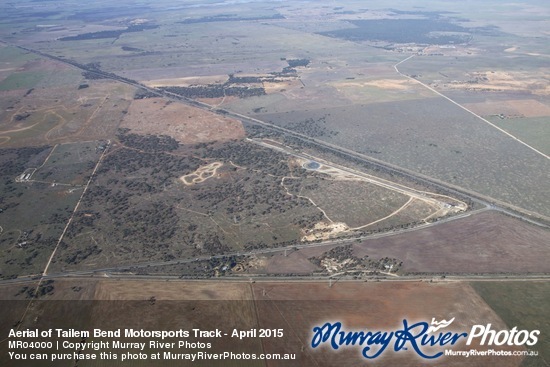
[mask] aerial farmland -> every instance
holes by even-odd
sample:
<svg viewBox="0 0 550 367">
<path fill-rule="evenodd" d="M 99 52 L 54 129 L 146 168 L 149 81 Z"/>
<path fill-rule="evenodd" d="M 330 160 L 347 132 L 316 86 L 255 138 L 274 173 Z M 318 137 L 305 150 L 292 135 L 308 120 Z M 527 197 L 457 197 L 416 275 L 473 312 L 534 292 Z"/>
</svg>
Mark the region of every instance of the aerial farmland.
<svg viewBox="0 0 550 367">
<path fill-rule="evenodd" d="M 284 338 L 216 342 L 211 352 L 294 353 L 294 361 L 251 361 L 251 366 L 330 366 L 362 363 L 361 353 L 310 347 L 313 326 L 338 319 L 351 327 L 389 330 L 405 320 L 455 320 L 454 329 L 465 333 L 482 322 L 507 331 L 540 329 L 538 344 L 500 346 L 515 357 L 473 358 L 473 366 L 549 366 L 548 289 L 550 270 L 550 92 L 548 4 L 534 0 L 504 3 L 495 0 L 455 3 L 440 1 L 405 2 L 319 1 L 157 1 L 87 2 L 25 0 L 0 4 L 0 298 L 2 334 L 0 365 L 22 366 L 5 340 L 11 329 L 123 327 L 196 328 L 284 329 Z M 417 365 L 423 361 L 395 352 L 375 361 L 375 365 Z M 112 365 L 107 359 L 78 361 L 78 366 Z M 445 356 L 441 365 L 462 366 L 465 359 Z M 471 348 L 457 343 L 456 352 Z M 211 365 L 205 360 L 188 365 Z M 143 359 L 134 365 L 151 365 Z"/>
</svg>

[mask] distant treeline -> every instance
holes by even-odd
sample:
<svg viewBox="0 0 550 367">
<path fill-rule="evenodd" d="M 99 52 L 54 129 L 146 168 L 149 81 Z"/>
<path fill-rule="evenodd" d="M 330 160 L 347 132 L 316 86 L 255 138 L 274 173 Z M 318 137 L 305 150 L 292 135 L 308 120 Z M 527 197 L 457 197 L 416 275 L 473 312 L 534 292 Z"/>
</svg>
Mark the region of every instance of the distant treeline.
<svg viewBox="0 0 550 367">
<path fill-rule="evenodd" d="M 286 60 L 290 68 L 303 66 L 303 67 L 307 66 L 310 62 L 310 60 L 306 59 L 288 59 Z"/>
<path fill-rule="evenodd" d="M 179 144 L 176 140 L 169 136 L 163 135 L 141 135 L 128 133 L 130 129 L 119 129 L 117 137 L 121 143 L 127 147 L 138 149 L 147 152 L 165 152 L 172 151 L 178 148 Z"/>
<path fill-rule="evenodd" d="M 154 29 L 160 27 L 157 25 L 138 24 L 140 25 L 129 25 L 126 29 L 118 30 L 112 30 L 93 32 L 81 34 L 80 35 L 63 37 L 58 40 L 62 41 L 70 41 L 81 40 L 98 39 L 113 38 L 117 38 L 124 33 L 137 32 L 149 29 Z"/>
<path fill-rule="evenodd" d="M 383 41 L 395 43 L 440 44 L 465 43 L 472 39 L 471 30 L 446 20 L 434 19 L 362 19 L 348 21 L 354 25 L 354 28 L 350 28 L 327 31 L 317 33 L 325 36 L 355 41 Z"/>
<path fill-rule="evenodd" d="M 183 24 L 203 23 L 214 22 L 239 21 L 248 21 L 263 20 L 286 19 L 283 15 L 277 14 L 270 16 L 243 17 L 239 17 L 235 15 L 229 14 L 221 14 L 223 15 L 209 16 L 198 18 L 193 18 L 178 22 L 178 23 Z"/>
<path fill-rule="evenodd" d="M 189 98 L 217 98 L 227 96 L 236 96 L 242 98 L 264 95 L 266 94 L 264 87 L 251 87 L 243 86 L 243 87 L 219 85 L 207 85 L 205 86 L 175 87 L 165 87 L 160 89 L 172 93 Z"/>
<path fill-rule="evenodd" d="M 293 67 L 305 67 L 310 63 L 310 59 L 281 59 L 286 61 L 289 66 L 283 68 L 281 72 L 273 72 L 269 74 L 272 76 L 236 76 L 230 73 L 228 80 L 223 84 L 215 84 L 184 87 L 177 86 L 173 87 L 163 87 L 159 89 L 188 98 L 218 98 L 226 96 L 235 96 L 242 98 L 265 95 L 266 93 L 264 87 L 256 86 L 244 86 L 235 84 L 244 84 L 270 82 L 279 82 L 283 80 L 279 78 L 296 76 L 296 69 Z M 150 98 L 150 93 L 136 93 L 135 99 Z"/>
<path fill-rule="evenodd" d="M 73 14 L 68 16 L 67 19 L 72 20 L 78 20 L 86 22 L 100 22 L 116 18 L 138 18 L 151 11 L 150 6 L 139 6 L 134 3 L 132 7 L 125 4 L 120 4 L 120 6 L 110 6 L 96 7 L 76 12 Z M 42 0 L 46 2 L 51 0 Z"/>
</svg>

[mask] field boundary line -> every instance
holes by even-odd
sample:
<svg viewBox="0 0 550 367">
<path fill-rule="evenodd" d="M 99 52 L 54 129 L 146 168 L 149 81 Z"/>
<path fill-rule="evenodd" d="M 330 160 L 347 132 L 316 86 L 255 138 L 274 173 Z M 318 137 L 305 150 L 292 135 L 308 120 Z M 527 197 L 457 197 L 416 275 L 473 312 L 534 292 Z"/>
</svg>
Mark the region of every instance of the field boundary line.
<svg viewBox="0 0 550 367">
<path fill-rule="evenodd" d="M 73 219 L 75 214 L 78 209 L 83 198 L 86 193 L 89 186 L 91 182 L 94 177 L 97 170 L 105 155 L 108 150 L 108 146 L 110 145 L 110 141 L 108 141 L 106 150 L 104 149 L 93 170 L 88 181 L 84 187 L 83 191 L 68 221 L 62 233 L 59 238 L 57 243 L 46 265 L 42 274 L 42 278 L 47 275 L 47 271 L 56 252 Z"/>
<path fill-rule="evenodd" d="M 275 308 L 281 317 L 284 321 L 290 328 L 290 329 L 294 334 L 295 336 L 299 341 L 302 347 L 303 352 L 307 350 L 304 347 L 309 343 L 305 343 L 296 331 L 292 324 L 289 321 L 284 315 L 283 313 L 277 305 L 275 300 L 270 297 L 268 293 L 265 293 L 265 298 L 267 298 Z M 310 357 L 313 362 L 314 362 L 316 366 L 319 366 L 319 364 L 315 358 L 308 352 L 306 352 Z M 258 320 L 259 322 L 259 317 Z"/>
<path fill-rule="evenodd" d="M 550 159 L 550 156 L 547 155 L 526 143 L 520 139 L 486 119 L 472 111 L 445 95 L 417 79 L 402 73 L 398 68 L 398 65 L 407 61 L 416 55 L 414 54 L 399 62 L 393 66 L 396 72 L 402 76 L 419 84 L 433 92 L 441 97 L 442 97 L 464 110 L 481 120 L 518 142 L 540 155 L 547 159 Z"/>
<path fill-rule="evenodd" d="M 252 283 L 252 281 L 250 281 L 248 285 L 251 293 L 251 297 L 254 313 L 255 315 L 257 328 L 260 329 L 261 327 L 259 314 L 256 302 L 256 297 Z M 264 348 L 263 338 L 259 338 L 261 350 L 265 355 L 265 346 Z M 267 366 L 267 362 L 268 361 L 264 360 L 264 366 Z"/>
</svg>

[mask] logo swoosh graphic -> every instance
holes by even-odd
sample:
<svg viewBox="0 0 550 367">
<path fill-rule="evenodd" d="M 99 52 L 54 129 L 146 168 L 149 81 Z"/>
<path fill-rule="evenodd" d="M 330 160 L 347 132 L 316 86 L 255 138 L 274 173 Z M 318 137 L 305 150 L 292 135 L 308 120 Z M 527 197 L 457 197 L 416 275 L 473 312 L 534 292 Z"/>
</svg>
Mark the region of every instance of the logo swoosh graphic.
<svg viewBox="0 0 550 367">
<path fill-rule="evenodd" d="M 429 333 L 439 331 L 437 330 L 442 329 L 448 327 L 455 319 L 454 317 L 448 321 L 446 320 L 436 321 L 435 318 L 432 318 L 431 326 L 428 328 L 427 332 Z"/>
</svg>

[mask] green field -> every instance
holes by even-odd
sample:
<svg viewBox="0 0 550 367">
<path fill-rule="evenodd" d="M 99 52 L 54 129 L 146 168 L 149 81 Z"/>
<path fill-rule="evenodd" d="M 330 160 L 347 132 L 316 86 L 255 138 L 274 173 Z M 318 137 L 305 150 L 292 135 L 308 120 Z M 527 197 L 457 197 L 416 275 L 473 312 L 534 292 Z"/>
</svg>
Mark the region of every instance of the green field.
<svg viewBox="0 0 550 367">
<path fill-rule="evenodd" d="M 518 118 L 502 119 L 493 117 L 490 120 L 498 126 L 544 153 L 550 156 L 550 144 L 548 143 L 550 140 L 550 116 L 544 117 Z"/>
<path fill-rule="evenodd" d="M 5 79 L 0 82 L 0 91 L 10 90 L 17 89 L 29 89 L 35 87 L 45 76 L 43 72 L 37 72 L 21 72 L 12 74 Z"/>
<path fill-rule="evenodd" d="M 7 46 L 3 46 L 5 47 L 0 47 L 1 52 L 0 53 L 0 63 L 3 63 L 5 66 L 10 65 L 14 65 L 19 66 L 24 64 L 25 62 L 37 59 L 37 56 L 29 52 L 21 50 L 15 47 Z"/>
<path fill-rule="evenodd" d="M 548 306 L 550 303 L 550 283 L 546 281 L 541 282 L 474 282 L 470 284 L 490 306 L 503 320 L 510 329 L 517 326 L 518 330 L 540 330 L 538 343 L 534 346 L 527 348 L 530 350 L 535 350 L 539 352 L 539 357 L 526 357 L 523 362 L 522 366 L 530 367 L 533 366 L 547 366 L 550 359 L 550 323 L 549 319 L 550 313 Z"/>
</svg>

